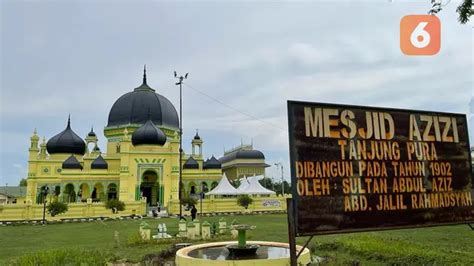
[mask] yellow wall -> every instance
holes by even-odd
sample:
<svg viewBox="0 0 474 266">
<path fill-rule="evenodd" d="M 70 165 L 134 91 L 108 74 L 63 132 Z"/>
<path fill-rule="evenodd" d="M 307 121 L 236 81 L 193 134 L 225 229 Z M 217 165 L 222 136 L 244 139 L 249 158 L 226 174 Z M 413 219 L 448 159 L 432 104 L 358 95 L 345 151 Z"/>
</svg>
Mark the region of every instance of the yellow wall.
<svg viewBox="0 0 474 266">
<path fill-rule="evenodd" d="M 74 218 L 112 217 L 121 216 L 134 214 L 139 215 L 144 215 L 146 211 L 146 206 L 145 202 L 135 202 L 126 204 L 125 210 L 114 215 L 110 209 L 106 209 L 104 203 L 98 202 L 93 204 L 91 201 L 87 203 L 72 203 L 68 204 L 68 212 L 52 217 L 46 212 L 46 220 L 56 220 Z M 0 221 L 31 220 L 38 220 L 42 219 L 43 211 L 43 204 L 7 204 L 5 205 L 0 205 Z"/>
</svg>

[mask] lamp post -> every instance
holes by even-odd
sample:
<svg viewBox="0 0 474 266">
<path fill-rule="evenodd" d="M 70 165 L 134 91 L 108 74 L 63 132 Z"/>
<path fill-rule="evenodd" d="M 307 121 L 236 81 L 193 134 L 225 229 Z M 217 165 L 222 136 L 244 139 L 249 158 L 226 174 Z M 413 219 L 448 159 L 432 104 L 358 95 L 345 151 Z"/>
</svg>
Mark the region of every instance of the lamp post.
<svg viewBox="0 0 474 266">
<path fill-rule="evenodd" d="M 284 183 L 283 168 L 283 164 L 279 162 L 280 163 L 275 163 L 275 165 L 277 168 L 277 170 L 280 165 L 281 172 L 282 186 L 282 197 L 284 194 Z"/>
<path fill-rule="evenodd" d="M 178 79 L 178 82 L 175 83 L 175 85 L 179 85 L 180 91 L 180 105 L 179 126 L 179 138 L 180 142 L 179 151 L 179 182 L 178 187 L 179 193 L 178 191 L 179 205 L 179 219 L 183 218 L 182 213 L 182 206 L 181 202 L 182 196 L 182 155 L 183 151 L 182 146 L 182 132 L 183 134 L 182 125 L 182 83 L 184 79 L 187 79 L 188 73 L 187 73 L 183 76 L 178 76 L 176 71 L 174 71 L 174 77 Z"/>
<path fill-rule="evenodd" d="M 47 196 L 49 189 L 48 185 L 44 186 L 41 192 L 43 196 L 43 219 L 42 223 L 44 226 L 46 222 L 45 219 L 46 202 L 46 200 L 47 202 L 46 197 Z"/>
</svg>

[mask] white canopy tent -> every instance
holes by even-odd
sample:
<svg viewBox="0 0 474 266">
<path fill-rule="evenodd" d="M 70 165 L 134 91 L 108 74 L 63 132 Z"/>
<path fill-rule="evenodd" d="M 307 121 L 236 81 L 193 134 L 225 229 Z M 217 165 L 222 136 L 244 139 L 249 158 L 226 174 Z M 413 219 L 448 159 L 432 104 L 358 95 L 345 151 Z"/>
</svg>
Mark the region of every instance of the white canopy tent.
<svg viewBox="0 0 474 266">
<path fill-rule="evenodd" d="M 216 187 L 207 193 L 205 194 L 208 195 L 237 195 L 237 189 L 236 189 L 232 186 L 224 173 L 221 179 Z"/>
<path fill-rule="evenodd" d="M 250 185 L 249 180 L 245 176 L 241 179 L 240 180 L 240 184 L 238 188 L 237 189 L 237 193 L 240 194 L 249 194 L 245 192 Z"/>
<path fill-rule="evenodd" d="M 240 194 L 245 194 L 260 195 L 264 195 L 275 194 L 277 193 L 273 191 L 265 188 L 260 184 L 259 179 L 261 179 L 262 176 L 255 176 L 247 178 L 249 184 L 245 189 L 244 191 L 240 192 Z"/>
</svg>

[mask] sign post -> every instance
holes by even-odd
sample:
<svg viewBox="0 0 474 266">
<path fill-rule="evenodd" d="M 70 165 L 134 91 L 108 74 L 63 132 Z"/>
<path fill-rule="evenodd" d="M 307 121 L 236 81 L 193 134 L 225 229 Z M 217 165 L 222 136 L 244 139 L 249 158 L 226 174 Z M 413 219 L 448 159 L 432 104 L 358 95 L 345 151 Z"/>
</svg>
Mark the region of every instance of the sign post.
<svg viewBox="0 0 474 266">
<path fill-rule="evenodd" d="M 287 198 L 286 200 L 287 208 L 287 218 L 288 230 L 289 238 L 290 258 L 290 265 L 292 266 L 296 266 L 297 264 L 296 243 L 295 224 L 294 217 L 295 216 L 291 215 L 294 211 L 293 202 L 291 198 Z"/>
<path fill-rule="evenodd" d="M 460 114 L 355 106 L 288 101 L 288 112 L 291 174 L 292 180 L 292 202 L 288 206 L 289 222 L 294 222 L 295 236 L 307 236 L 349 232 L 421 227 L 474 222 L 474 187 L 466 115 Z"/>
</svg>

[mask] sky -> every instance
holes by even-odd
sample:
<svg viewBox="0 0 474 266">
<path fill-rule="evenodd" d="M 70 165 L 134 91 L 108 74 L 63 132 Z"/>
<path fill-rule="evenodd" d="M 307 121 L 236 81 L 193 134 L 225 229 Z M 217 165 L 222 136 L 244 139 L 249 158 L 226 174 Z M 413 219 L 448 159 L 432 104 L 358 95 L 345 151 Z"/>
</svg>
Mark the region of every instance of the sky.
<svg viewBox="0 0 474 266">
<path fill-rule="evenodd" d="M 289 180 L 289 162 L 286 100 L 298 100 L 463 113 L 468 116 L 471 143 L 474 143 L 473 38 L 472 24 L 462 25 L 458 23 L 456 9 L 460 1 L 451 1 L 438 15 L 442 24 L 441 51 L 435 56 L 416 57 L 403 55 L 399 47 L 399 26 L 401 17 L 411 14 L 426 14 L 430 7 L 430 1 L 380 1 L 367 1 L 212 2 L 206 1 L 151 2 L 145 1 L 1 1 L 1 36 L 0 184 L 17 185 L 27 174 L 28 149 L 32 132 L 36 128 L 40 137 L 50 138 L 64 129 L 70 113 L 72 129 L 79 135 L 85 137 L 92 125 L 99 136 L 99 146 L 104 151 L 106 142 L 103 131 L 111 107 L 116 99 L 141 84 L 143 64 L 147 64 L 148 84 L 179 108 L 179 89 L 174 84 L 173 71 L 190 74 L 183 89 L 183 107 L 184 149 L 191 152 L 191 139 L 197 128 L 204 141 L 204 156 L 222 156 L 224 149 L 253 142 L 255 148 L 264 152 L 268 165 L 267 176 L 277 178 L 282 176 L 273 163 L 283 162 L 285 179 Z"/>
</svg>

